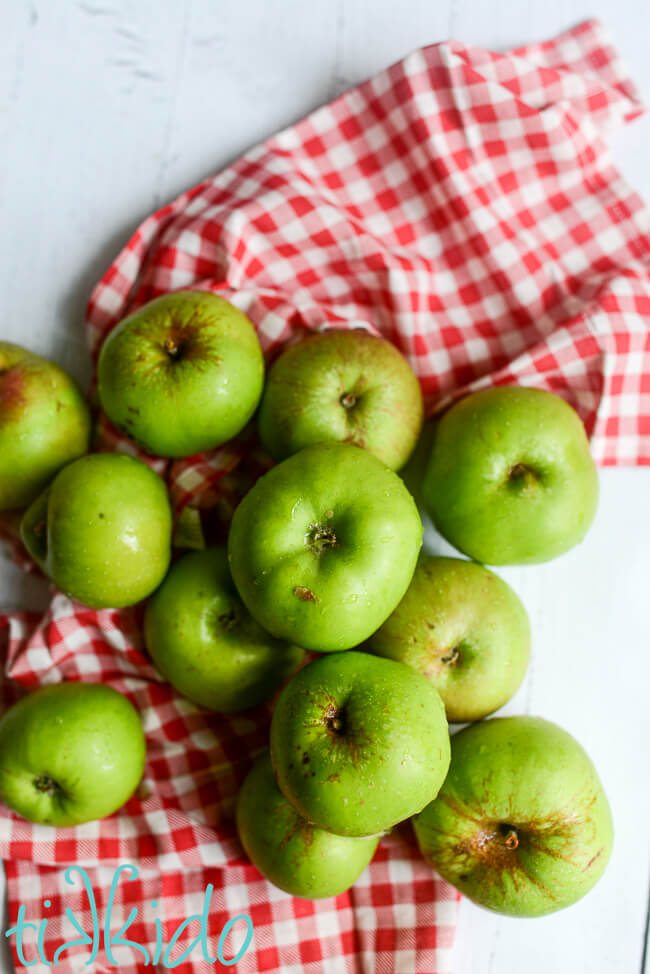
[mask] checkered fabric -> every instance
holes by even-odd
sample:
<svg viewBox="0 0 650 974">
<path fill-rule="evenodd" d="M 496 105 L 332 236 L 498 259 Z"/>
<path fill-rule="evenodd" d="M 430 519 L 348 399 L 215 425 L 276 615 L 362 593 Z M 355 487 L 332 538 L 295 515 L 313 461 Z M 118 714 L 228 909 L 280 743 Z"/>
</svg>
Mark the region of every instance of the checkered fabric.
<svg viewBox="0 0 650 974">
<path fill-rule="evenodd" d="M 160 293 L 188 286 L 223 294 L 254 321 L 267 358 L 311 329 L 363 327 L 387 337 L 407 356 L 418 376 L 431 415 L 471 388 L 513 382 L 552 389 L 574 404 L 584 420 L 600 464 L 650 463 L 650 220 L 642 202 L 613 167 L 601 137 L 606 126 L 637 116 L 642 106 L 600 24 L 591 21 L 548 42 L 501 55 L 451 42 L 419 50 L 258 147 L 145 220 L 91 294 L 87 324 L 94 357 L 111 328 L 127 313 Z M 203 909 L 205 888 L 213 884 L 209 926 L 213 954 L 224 923 L 247 912 L 255 927 L 253 942 L 235 970 L 350 974 L 429 974 L 448 971 L 458 898 L 418 857 L 408 826 L 382 841 L 374 861 L 349 894 L 312 904 L 278 893 L 243 859 L 232 826 L 233 798 L 254 754 L 266 745 L 269 707 L 227 719 L 203 714 L 164 685 L 141 651 L 139 610 L 91 612 L 58 594 L 43 619 L 22 615 L 0 618 L 0 641 L 7 657 L 4 700 L 38 684 L 66 679 L 103 680 L 127 694 L 142 713 L 149 746 L 143 786 L 123 810 L 109 819 L 70 830 L 38 828 L 0 811 L 0 853 L 7 863 L 10 919 L 49 920 L 42 939 L 48 956 L 74 933 L 66 907 L 88 931 L 92 920 L 88 893 L 65 865 L 87 868 L 100 916 L 106 911 L 117 863 L 136 863 L 140 875 L 121 878 L 113 900 L 112 929 L 117 932 L 133 907 L 139 909 L 126 936 L 154 950 L 158 937 L 168 943 L 179 922 Z M 268 465 L 251 429 L 218 451 L 174 462 L 142 457 L 167 478 L 176 513 L 197 507 L 207 537 L 222 537 L 237 498 Z M 100 415 L 97 447 L 138 452 Z M 135 947 L 114 948 L 123 971 L 149 970 Z M 61 958 L 61 970 L 80 971 L 92 947 L 76 947 L 77 962 Z M 180 971 L 213 970 L 196 949 Z M 196 936 L 197 922 L 179 938 L 172 961 Z M 92 970 L 112 969 L 101 945 Z M 223 954 L 235 953 L 243 933 L 236 928 Z M 36 932 L 31 931 L 26 960 L 34 958 Z"/>
<path fill-rule="evenodd" d="M 147 764 L 140 789 L 120 812 L 105 820 L 70 829 L 34 826 L 3 809 L 0 824 L 0 849 L 7 871 L 10 926 L 15 924 L 22 904 L 27 922 L 48 921 L 43 942 L 45 956 L 52 961 L 58 948 L 79 934 L 65 912 L 68 908 L 92 941 L 92 915 L 87 886 L 91 886 L 100 923 L 105 919 L 117 866 L 137 865 L 138 875 L 121 873 L 111 911 L 111 929 L 116 935 L 135 906 L 137 913 L 124 937 L 145 946 L 152 958 L 156 947 L 156 918 L 161 922 L 161 940 L 166 950 L 179 924 L 204 908 L 206 887 L 211 886 L 208 933 L 213 955 L 225 925 L 244 912 L 255 927 L 252 943 L 235 969 L 243 974 L 278 971 L 287 974 L 341 974 L 345 972 L 448 972 L 458 904 L 457 894 L 421 860 L 408 826 L 384 840 L 371 866 L 348 894 L 315 902 L 294 899 L 267 883 L 246 859 L 238 843 L 233 821 L 235 797 L 254 757 L 267 746 L 270 705 L 231 717 L 209 715 L 183 699 L 160 677 L 143 652 L 139 628 L 140 609 L 91 611 L 58 593 L 42 620 L 30 613 L 0 619 L 0 649 L 6 656 L 11 679 L 2 690 L 7 703 L 34 686 L 67 680 L 101 681 L 124 693 L 140 712 L 147 740 Z M 62 973 L 82 971 L 93 947 L 84 943 L 58 957 Z M 143 954 L 134 947 L 114 947 L 120 970 L 132 974 L 145 970 Z M 170 967 L 198 936 L 199 920 L 179 937 L 167 961 Z M 197 947 L 177 970 L 193 974 L 218 968 L 203 962 Z M 245 927 L 241 920 L 223 946 L 223 957 L 232 959 L 241 945 Z M 26 932 L 23 957 L 28 962 L 36 958 L 36 933 Z M 101 941 L 92 972 L 112 969 Z M 165 952 L 153 970 L 164 970 Z M 78 868 L 66 877 L 65 866 Z M 87 871 L 86 885 L 78 867 Z"/>
</svg>

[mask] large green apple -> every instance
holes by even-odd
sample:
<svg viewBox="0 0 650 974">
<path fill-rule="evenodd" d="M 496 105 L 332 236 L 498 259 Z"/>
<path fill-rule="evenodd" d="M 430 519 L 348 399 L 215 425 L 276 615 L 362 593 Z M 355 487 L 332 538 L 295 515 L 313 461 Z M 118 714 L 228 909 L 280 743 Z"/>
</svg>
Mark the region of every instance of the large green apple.
<svg viewBox="0 0 650 974">
<path fill-rule="evenodd" d="M 80 391 L 70 376 L 57 365 L 15 344 L 0 341 L 0 511 L 26 508 L 31 503 L 62 466 L 87 452 L 91 425 L 88 409 Z"/>
<path fill-rule="evenodd" d="M 29 821 L 55 826 L 71 826 L 111 815 L 129 799 L 139 784 L 144 767 L 146 747 L 140 718 L 131 703 L 117 691 L 102 684 L 69 682 L 42 687 L 29 694 L 5 712 L 0 721 L 0 797 L 7 806 Z"/>
<path fill-rule="evenodd" d="M 447 773 L 450 756 L 449 735 L 442 700 L 430 682 L 410 666 L 361 652 L 351 651 L 315 659 L 291 678 L 279 697 L 272 718 L 270 740 L 272 762 L 280 788 L 304 818 L 324 829 L 342 835 L 360 836 L 381 833 L 421 810 L 435 797 Z"/>
<path fill-rule="evenodd" d="M 259 413 L 259 429 L 262 441 L 274 459 L 281 460 L 308 446 L 333 441 L 351 443 L 370 451 L 392 469 L 398 470 L 406 463 L 416 443 L 422 422 L 423 412 L 422 396 L 418 382 L 407 361 L 390 342 L 359 329 L 349 331 L 333 330 L 314 335 L 284 351 L 270 369 Z"/>
<path fill-rule="evenodd" d="M 477 561 L 495 565 L 535 563 L 553 559 L 582 540 L 594 518 L 598 499 L 598 477 L 582 422 L 574 410 L 560 397 L 543 390 L 519 387 L 499 387 L 476 392 L 459 401 L 439 420 L 423 486 L 424 504 L 441 534 L 454 546 Z"/>
<path fill-rule="evenodd" d="M 509 700 L 521 684 L 528 664 L 530 651 L 530 626 L 526 610 L 514 592 L 503 580 L 481 565 L 460 559 L 421 555 L 410 587 L 397 608 L 364 647 L 371 652 L 409 664 L 426 676 L 438 690 L 444 702 L 448 720 L 456 722 L 474 721 L 496 710 Z"/>
<path fill-rule="evenodd" d="M 609 804 L 593 764 L 576 740 L 558 726 L 537 717 L 496 718 L 470 726 L 452 737 L 452 754 L 450 771 L 436 799 L 413 822 L 423 856 L 450 883 L 476 903 L 491 910 L 520 917 L 542 916 L 575 903 L 593 887 L 605 870 L 612 849 L 613 829 Z"/>
<path fill-rule="evenodd" d="M 229 557 L 232 577 L 243 600 L 256 620 L 271 633 L 306 648 L 324 651 L 348 649 L 366 639 L 390 614 L 404 594 L 412 577 L 422 540 L 422 525 L 415 503 L 399 477 L 374 456 L 354 445 L 324 444 L 304 449 L 275 467 L 257 482 L 234 512 L 229 539 Z"/>
<path fill-rule="evenodd" d="M 239 598 L 230 576 L 225 548 L 215 547 L 187 554 L 175 563 L 160 587 L 148 602 L 144 622 L 144 635 L 148 650 L 160 672 L 182 694 L 202 707 L 219 712 L 234 712 L 253 707 L 270 697 L 304 658 L 303 650 L 274 638 L 255 622 Z"/>
<path fill-rule="evenodd" d="M 117 608 L 133 604 L 147 597 L 162 581 L 170 562 L 172 519 L 166 488 L 162 479 L 140 460 L 117 453 L 87 455 L 66 466 L 24 514 L 21 525 L 23 542 L 31 555 L 64 593 L 93 608 Z"/>
<path fill-rule="evenodd" d="M 310 899 L 336 896 L 350 888 L 369 864 L 377 848 L 379 837 L 355 837 L 336 835 L 307 822 L 281 792 L 276 783 L 269 755 L 266 751 L 255 763 L 239 792 L 236 815 L 238 834 L 248 857 L 264 876 L 277 887 L 294 896 Z"/>
<path fill-rule="evenodd" d="M 212 449 L 235 436 L 252 417 L 262 393 L 264 373 L 263 355 L 254 329 L 246 315 L 222 298 L 207 292 L 179 291 L 153 300 L 120 323 L 109 335 L 102 348 L 98 365 L 98 390 L 103 409 L 114 424 L 150 453 L 168 457 L 181 457 Z"/>
</svg>

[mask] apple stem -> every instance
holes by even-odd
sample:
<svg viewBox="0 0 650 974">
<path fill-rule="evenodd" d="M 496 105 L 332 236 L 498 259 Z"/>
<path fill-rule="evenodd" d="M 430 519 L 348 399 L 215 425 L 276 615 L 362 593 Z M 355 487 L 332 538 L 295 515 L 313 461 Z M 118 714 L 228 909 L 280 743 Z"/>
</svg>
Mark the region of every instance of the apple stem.
<svg viewBox="0 0 650 974">
<path fill-rule="evenodd" d="M 167 338 L 164 343 L 164 347 L 169 356 L 173 358 L 177 357 L 179 353 L 179 347 L 176 341 L 171 338 Z"/>
<path fill-rule="evenodd" d="M 338 543 L 337 537 L 332 529 L 323 525 L 317 524 L 312 524 L 305 540 L 307 545 L 315 554 L 320 555 L 325 549 L 337 547 Z"/>
<path fill-rule="evenodd" d="M 356 396 L 352 393 L 346 393 L 341 396 L 340 401 L 341 405 L 346 409 L 352 409 L 356 404 L 357 400 Z"/>
<path fill-rule="evenodd" d="M 519 840 L 517 832 L 513 827 L 505 834 L 505 844 L 508 848 L 513 850 L 517 848 L 519 844 Z"/>
<path fill-rule="evenodd" d="M 232 609 L 223 613 L 218 616 L 218 621 L 224 631 L 229 631 L 236 626 L 238 621 L 236 613 Z"/>
<path fill-rule="evenodd" d="M 452 665 L 456 663 L 460 657 L 460 653 L 457 647 L 455 647 L 442 658 L 442 662 L 446 664 Z"/>
<path fill-rule="evenodd" d="M 328 710 L 325 716 L 325 725 L 328 731 L 336 735 L 341 735 L 345 730 L 345 723 L 343 715 L 341 711 L 335 708 L 333 704 Z"/>
<path fill-rule="evenodd" d="M 514 486 L 519 487 L 524 490 L 538 485 L 539 479 L 535 472 L 529 467 L 522 463 L 517 463 L 508 471 L 508 481 Z"/>
<path fill-rule="evenodd" d="M 51 778 L 48 776 L 44 775 L 35 778 L 33 783 L 36 790 L 40 792 L 52 795 L 61 790 L 58 784 Z"/>
</svg>

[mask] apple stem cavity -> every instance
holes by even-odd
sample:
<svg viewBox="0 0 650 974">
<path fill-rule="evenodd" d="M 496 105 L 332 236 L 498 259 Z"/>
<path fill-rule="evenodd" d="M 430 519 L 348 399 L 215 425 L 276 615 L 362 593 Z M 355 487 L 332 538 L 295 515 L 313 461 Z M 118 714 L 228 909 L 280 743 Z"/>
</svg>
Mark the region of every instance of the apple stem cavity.
<svg viewBox="0 0 650 974">
<path fill-rule="evenodd" d="M 164 343 L 164 348 L 166 352 L 171 359 L 176 360 L 180 357 L 181 351 L 181 347 L 177 341 L 172 338 L 167 338 Z"/>
<path fill-rule="evenodd" d="M 504 843 L 508 849 L 514 850 L 518 848 L 519 844 L 519 837 L 516 829 L 512 826 L 506 823 L 499 825 L 499 831 L 504 839 Z"/>
<path fill-rule="evenodd" d="M 539 477 L 537 473 L 524 463 L 517 463 L 511 467 L 508 473 L 507 480 L 508 484 L 519 489 L 524 490 L 537 486 L 539 483 Z"/>
<path fill-rule="evenodd" d="M 326 727 L 329 732 L 336 736 L 340 736 L 344 734 L 345 730 L 345 723 L 343 713 L 344 712 L 332 706 L 326 711 L 324 722 Z"/>
<path fill-rule="evenodd" d="M 338 541 L 335 533 L 331 528 L 320 524 L 312 524 L 306 536 L 306 544 L 314 554 L 320 555 L 326 550 L 334 548 L 338 546 Z M 330 512 L 327 513 L 329 518 Z"/>
<path fill-rule="evenodd" d="M 448 653 L 441 658 L 442 662 L 449 665 L 453 665 L 459 660 L 460 656 L 460 652 L 458 647 L 453 647 Z"/>
<path fill-rule="evenodd" d="M 35 778 L 33 782 L 34 786 L 37 791 L 45 794 L 54 795 L 62 790 L 58 784 L 51 778 L 48 776 L 45 775 Z"/>
<path fill-rule="evenodd" d="M 236 613 L 232 609 L 223 613 L 218 616 L 218 621 L 222 629 L 227 632 L 231 630 L 236 626 L 238 621 Z"/>
<path fill-rule="evenodd" d="M 352 409 L 356 405 L 357 401 L 357 397 L 352 393 L 344 393 L 340 398 L 340 402 L 343 407 L 347 410 Z"/>
</svg>

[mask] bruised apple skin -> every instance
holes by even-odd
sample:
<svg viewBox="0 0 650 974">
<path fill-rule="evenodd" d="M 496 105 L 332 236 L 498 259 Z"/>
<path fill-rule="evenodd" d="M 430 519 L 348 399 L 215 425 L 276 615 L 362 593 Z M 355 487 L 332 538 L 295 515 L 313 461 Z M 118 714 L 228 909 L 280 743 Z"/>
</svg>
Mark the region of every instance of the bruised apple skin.
<svg viewBox="0 0 650 974">
<path fill-rule="evenodd" d="M 81 392 L 71 377 L 57 365 L 17 345 L 0 341 L 0 511 L 15 510 L 26 508 L 63 466 L 85 453 L 88 448 L 91 425 L 89 412 Z"/>
<path fill-rule="evenodd" d="M 541 389 L 507 386 L 473 392 L 453 405 L 437 423 L 422 489 L 424 505 L 439 532 L 456 548 L 478 562 L 494 565 L 539 563 L 555 558 L 582 541 L 595 516 L 598 499 L 598 477 L 583 423 L 574 409 L 559 396 Z"/>
<path fill-rule="evenodd" d="M 225 547 L 213 547 L 185 555 L 175 562 L 161 585 L 147 603 L 144 620 L 144 635 L 147 648 L 159 671 L 186 698 L 209 710 L 230 713 L 252 708 L 270 697 L 299 665 L 305 655 L 303 650 L 276 639 L 260 627 L 252 618 L 236 592 L 230 576 Z"/>
<path fill-rule="evenodd" d="M 441 694 L 449 722 L 467 722 L 477 720 L 495 711 L 512 697 L 522 682 L 529 662 L 531 633 L 527 612 L 514 591 L 499 577 L 479 564 L 461 559 L 422 555 L 407 593 L 391 615 L 363 647 L 370 652 L 406 663 L 425 675 Z"/>
<path fill-rule="evenodd" d="M 378 845 L 379 837 L 352 837 L 335 835 L 307 822 L 281 792 L 275 780 L 269 755 L 267 751 L 258 758 L 240 790 L 236 812 L 237 830 L 243 847 L 250 860 L 267 879 L 280 889 L 297 897 L 315 899 L 337 896 L 351 887 L 371 861 Z"/>
<path fill-rule="evenodd" d="M 349 330 L 332 330 L 310 336 L 298 344 L 288 347 L 273 364 L 269 372 L 261 404 L 258 423 L 261 440 L 275 461 L 282 460 L 304 448 L 323 442 L 345 442 L 364 448 L 394 470 L 400 469 L 407 461 L 416 443 L 423 420 L 423 403 L 419 384 L 408 362 L 390 342 L 360 329 Z"/>
<path fill-rule="evenodd" d="M 577 741 L 559 726 L 540 718 L 519 716 L 493 719 L 472 725 L 453 736 L 450 771 L 436 799 L 413 822 L 422 856 L 448 881 L 479 906 L 511 916 L 534 917 L 552 913 L 578 901 L 596 884 L 606 868 L 613 844 L 613 827 L 609 804 L 593 764 Z"/>
<path fill-rule="evenodd" d="M 263 356 L 253 325 L 245 315 L 223 298 L 208 292 L 179 291 L 155 299 L 124 319 L 109 335 L 103 345 L 98 364 L 98 392 L 103 409 L 114 424 L 149 453 L 166 457 L 183 457 L 215 448 L 235 436 L 251 418 L 261 397 L 264 375 Z"/>
<path fill-rule="evenodd" d="M 432 685 L 416 671 L 404 664 L 355 651 L 322 656 L 309 663 L 288 682 L 278 699 L 271 722 L 271 757 L 279 787 L 303 817 L 324 829 L 341 835 L 362 836 L 384 832 L 422 809 L 437 794 L 449 766 L 449 735 L 442 702 Z"/>
<path fill-rule="evenodd" d="M 235 510 L 227 543 L 232 577 L 243 601 L 259 624 L 277 637 L 306 648 L 322 652 L 344 650 L 359 644 L 381 625 L 402 598 L 412 578 L 422 541 L 422 525 L 416 505 L 398 475 L 360 447 L 335 443 L 306 448 L 273 468 L 256 483 Z"/>
</svg>

